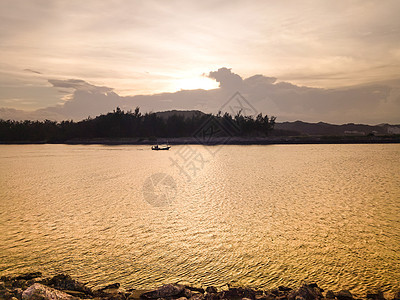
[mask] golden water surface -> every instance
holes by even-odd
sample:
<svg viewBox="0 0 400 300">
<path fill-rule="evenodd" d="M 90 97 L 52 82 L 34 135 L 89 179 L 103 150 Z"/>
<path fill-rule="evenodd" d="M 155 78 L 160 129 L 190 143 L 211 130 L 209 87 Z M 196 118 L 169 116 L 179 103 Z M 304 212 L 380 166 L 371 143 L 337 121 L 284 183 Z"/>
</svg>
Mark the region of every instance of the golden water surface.
<svg viewBox="0 0 400 300">
<path fill-rule="evenodd" d="M 151 151 L 150 146 L 0 145 L 0 275 L 41 270 L 46 276 L 64 271 L 93 286 L 119 281 L 124 287 L 147 288 L 175 281 L 205 286 L 244 285 L 259 288 L 272 288 L 279 285 L 296 286 L 304 281 L 317 281 L 322 288 L 337 290 L 345 288 L 358 295 L 380 288 L 390 295 L 400 286 L 400 145 L 287 145 L 265 146 L 174 146 L 168 151 Z"/>
</svg>

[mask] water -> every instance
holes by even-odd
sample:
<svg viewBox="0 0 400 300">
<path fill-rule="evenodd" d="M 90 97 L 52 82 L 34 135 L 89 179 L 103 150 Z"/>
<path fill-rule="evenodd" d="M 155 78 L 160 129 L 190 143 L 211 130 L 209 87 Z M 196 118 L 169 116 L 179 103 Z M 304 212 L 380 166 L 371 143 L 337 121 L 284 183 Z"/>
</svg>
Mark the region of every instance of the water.
<svg viewBox="0 0 400 300">
<path fill-rule="evenodd" d="M 366 291 L 380 289 L 390 296 L 400 285 L 400 145 L 288 145 L 266 146 L 175 146 L 169 151 L 151 151 L 149 146 L 0 145 L 0 274 L 18 274 L 30 271 L 42 271 L 46 276 L 64 271 L 93 286 L 119 281 L 125 287 L 148 288 L 175 281 L 206 286 L 244 285 L 257 288 L 271 288 L 281 285 L 296 286 L 305 281 L 316 281 L 325 289 L 349 289 L 356 295 L 365 296 Z M 158 177 L 166 180 L 157 184 Z"/>
</svg>

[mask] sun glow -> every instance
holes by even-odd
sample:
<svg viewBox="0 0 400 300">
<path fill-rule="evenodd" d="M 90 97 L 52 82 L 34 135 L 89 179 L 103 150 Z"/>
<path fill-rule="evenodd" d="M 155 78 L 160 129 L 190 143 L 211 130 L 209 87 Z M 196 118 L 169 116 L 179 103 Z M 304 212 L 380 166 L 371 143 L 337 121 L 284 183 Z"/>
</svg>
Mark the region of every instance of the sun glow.
<svg viewBox="0 0 400 300">
<path fill-rule="evenodd" d="M 214 80 L 204 76 L 197 76 L 199 77 L 195 77 L 178 79 L 174 85 L 176 87 L 175 90 L 190 90 L 201 89 L 208 90 L 215 89 L 219 87 L 219 83 Z"/>
</svg>

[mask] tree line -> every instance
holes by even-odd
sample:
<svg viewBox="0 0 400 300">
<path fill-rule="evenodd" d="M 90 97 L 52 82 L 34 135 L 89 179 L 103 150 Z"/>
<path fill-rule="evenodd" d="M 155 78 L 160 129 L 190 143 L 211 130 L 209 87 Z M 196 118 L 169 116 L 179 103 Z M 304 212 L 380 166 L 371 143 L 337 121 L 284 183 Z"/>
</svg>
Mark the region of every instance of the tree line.
<svg viewBox="0 0 400 300">
<path fill-rule="evenodd" d="M 175 114 L 164 118 L 154 113 L 141 113 L 138 107 L 133 111 L 123 111 L 118 107 L 113 112 L 76 122 L 70 120 L 58 122 L 49 120 L 41 121 L 28 121 L 0 120 L 0 142 L 36 142 L 59 143 L 75 139 L 88 139 L 103 138 L 107 139 L 130 138 L 156 139 L 158 137 L 172 138 L 179 137 L 188 137 L 196 135 L 225 136 L 267 136 L 274 126 L 276 117 L 264 115 L 261 113 L 256 116 L 245 116 L 239 111 L 235 116 L 228 113 L 209 114 L 197 113 L 189 117 L 179 114 Z"/>
</svg>

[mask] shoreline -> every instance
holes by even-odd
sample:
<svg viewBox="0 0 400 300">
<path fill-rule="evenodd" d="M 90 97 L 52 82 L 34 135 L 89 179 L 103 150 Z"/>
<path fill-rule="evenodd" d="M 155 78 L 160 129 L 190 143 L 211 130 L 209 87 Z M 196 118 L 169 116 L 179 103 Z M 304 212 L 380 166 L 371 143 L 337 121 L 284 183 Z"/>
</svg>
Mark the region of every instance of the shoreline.
<svg viewBox="0 0 400 300">
<path fill-rule="evenodd" d="M 247 287 L 230 287 L 229 284 L 227 289 L 218 289 L 214 286 L 198 287 L 175 283 L 166 284 L 157 288 L 144 290 L 126 287 L 122 288 L 119 283 L 112 283 L 98 289 L 92 289 L 87 287 L 87 283 L 83 283 L 73 279 L 70 275 L 61 274 L 48 278 L 43 277 L 42 272 L 33 272 L 16 276 L 0 276 L 0 299 L 14 300 L 19 299 L 41 299 L 45 300 L 56 299 L 74 300 L 75 299 L 110 299 L 155 300 L 221 300 L 226 299 L 231 300 L 318 300 L 322 299 L 339 300 L 353 300 L 360 299 L 383 300 L 400 300 L 400 289 L 392 296 L 385 297 L 384 293 L 380 291 L 369 292 L 363 298 L 356 297 L 348 290 L 333 291 L 331 290 L 325 290 L 316 283 L 305 283 L 298 287 L 294 287 L 279 286 L 275 288 L 266 290 L 254 289 Z"/>
<path fill-rule="evenodd" d="M 151 145 L 158 144 L 181 145 L 205 145 L 209 146 L 226 145 L 290 145 L 313 144 L 395 144 L 400 143 L 400 135 L 384 135 L 380 136 L 312 136 L 264 137 L 222 137 L 204 138 L 202 139 L 194 137 L 166 138 L 149 139 L 147 138 L 106 138 L 80 139 L 73 139 L 62 141 L 0 141 L 0 144 L 5 145 L 49 144 L 80 145 Z"/>
</svg>

